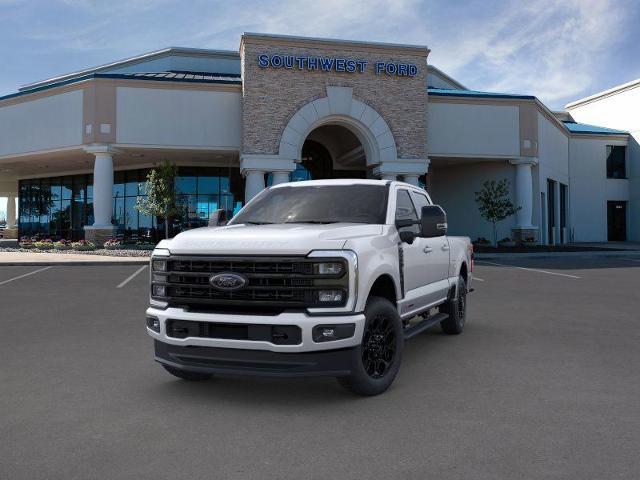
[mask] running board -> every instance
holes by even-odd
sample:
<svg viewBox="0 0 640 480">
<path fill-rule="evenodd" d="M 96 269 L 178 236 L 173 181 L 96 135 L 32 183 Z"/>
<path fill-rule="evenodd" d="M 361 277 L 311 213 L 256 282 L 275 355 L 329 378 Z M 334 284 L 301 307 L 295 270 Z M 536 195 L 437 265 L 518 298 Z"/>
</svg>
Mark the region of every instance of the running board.
<svg viewBox="0 0 640 480">
<path fill-rule="evenodd" d="M 404 339 L 407 340 L 414 337 L 428 328 L 447 319 L 449 315 L 445 313 L 439 313 L 430 317 L 429 317 L 413 326 L 408 328 L 404 330 Z"/>
</svg>

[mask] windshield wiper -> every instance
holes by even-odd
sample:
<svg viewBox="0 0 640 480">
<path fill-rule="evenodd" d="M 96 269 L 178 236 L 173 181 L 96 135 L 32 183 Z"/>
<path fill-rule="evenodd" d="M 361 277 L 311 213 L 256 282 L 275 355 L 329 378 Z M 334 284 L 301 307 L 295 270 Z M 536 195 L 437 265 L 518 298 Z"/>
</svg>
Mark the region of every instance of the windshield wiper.
<svg viewBox="0 0 640 480">
<path fill-rule="evenodd" d="M 270 222 L 252 221 L 245 221 L 244 224 L 255 225 L 265 225 L 274 224 L 274 222 Z"/>
</svg>

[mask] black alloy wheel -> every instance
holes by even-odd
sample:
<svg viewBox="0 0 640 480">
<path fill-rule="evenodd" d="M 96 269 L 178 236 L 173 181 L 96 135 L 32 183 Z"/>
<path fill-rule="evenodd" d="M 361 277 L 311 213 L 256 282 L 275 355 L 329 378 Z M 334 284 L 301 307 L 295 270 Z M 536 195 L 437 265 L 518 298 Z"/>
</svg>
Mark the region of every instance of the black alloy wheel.
<svg viewBox="0 0 640 480">
<path fill-rule="evenodd" d="M 394 360 L 396 349 L 396 337 L 391 319 L 383 314 L 377 314 L 368 324 L 363 337 L 362 360 L 365 371 L 371 378 L 382 378 L 388 371 Z"/>
<path fill-rule="evenodd" d="M 358 395 L 367 396 L 377 395 L 386 391 L 393 382 L 401 365 L 404 342 L 404 335 L 402 323 L 395 304 L 388 299 L 374 296 L 370 296 L 367 302 L 364 313 L 366 319 L 361 344 L 352 349 L 351 370 L 349 375 L 337 378 L 340 384 Z"/>
</svg>

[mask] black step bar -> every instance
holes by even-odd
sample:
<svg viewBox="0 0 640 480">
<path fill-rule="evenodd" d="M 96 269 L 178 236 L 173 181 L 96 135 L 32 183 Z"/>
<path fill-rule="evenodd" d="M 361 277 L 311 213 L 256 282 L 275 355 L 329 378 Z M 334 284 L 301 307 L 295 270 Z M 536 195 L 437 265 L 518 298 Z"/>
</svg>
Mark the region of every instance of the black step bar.
<svg viewBox="0 0 640 480">
<path fill-rule="evenodd" d="M 439 313 L 432 316 L 428 317 L 422 321 L 404 330 L 404 339 L 407 340 L 414 337 L 428 328 L 447 319 L 449 315 L 446 313 Z"/>
</svg>

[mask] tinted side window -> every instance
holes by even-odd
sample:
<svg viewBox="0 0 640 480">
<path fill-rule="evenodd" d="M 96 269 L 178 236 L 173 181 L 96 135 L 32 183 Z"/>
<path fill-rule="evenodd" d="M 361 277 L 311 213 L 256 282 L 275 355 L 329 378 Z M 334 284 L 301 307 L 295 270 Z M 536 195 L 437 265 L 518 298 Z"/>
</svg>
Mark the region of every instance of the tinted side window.
<svg viewBox="0 0 640 480">
<path fill-rule="evenodd" d="M 417 214 L 420 216 L 422 211 L 422 207 L 427 206 L 431 204 L 425 195 L 412 191 L 411 196 L 416 207 Z"/>
<path fill-rule="evenodd" d="M 395 220 L 406 220 L 408 219 L 417 221 L 418 217 L 413 203 L 407 190 L 399 190 L 397 194 Z M 403 232 L 404 230 L 413 231 L 417 234 L 419 231 L 419 227 L 417 224 L 410 227 L 404 227 L 398 230 Z"/>
</svg>

